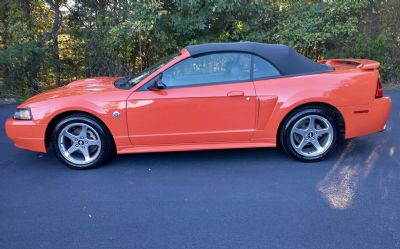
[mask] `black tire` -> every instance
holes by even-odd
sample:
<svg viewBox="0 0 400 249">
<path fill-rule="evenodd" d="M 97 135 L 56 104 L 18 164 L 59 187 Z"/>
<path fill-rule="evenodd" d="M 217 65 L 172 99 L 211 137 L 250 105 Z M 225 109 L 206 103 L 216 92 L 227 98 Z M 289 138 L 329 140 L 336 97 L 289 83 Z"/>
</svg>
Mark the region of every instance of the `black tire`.
<svg viewBox="0 0 400 249">
<path fill-rule="evenodd" d="M 114 144 L 112 138 L 107 129 L 102 123 L 95 118 L 89 115 L 85 114 L 73 114 L 61 120 L 55 127 L 52 133 L 51 144 L 55 154 L 59 160 L 65 164 L 69 168 L 81 170 L 86 169 L 90 169 L 95 168 L 100 166 L 108 160 L 115 152 Z M 81 164 L 77 164 L 72 162 L 65 157 L 62 152 L 59 145 L 58 141 L 60 133 L 65 127 L 69 125 L 73 125 L 75 123 L 79 123 L 87 125 L 94 129 L 97 133 L 99 137 L 98 140 L 100 140 L 101 144 L 98 154 L 94 160 L 89 163 Z"/>
<path fill-rule="evenodd" d="M 315 162 L 323 160 L 328 157 L 331 152 L 335 149 L 337 145 L 343 138 L 343 136 L 340 127 L 340 123 L 339 114 L 333 110 L 315 105 L 317 106 L 309 106 L 301 107 L 288 115 L 284 120 L 280 128 L 278 138 L 278 142 L 280 147 L 293 158 L 299 161 L 306 162 Z M 332 130 L 332 139 L 330 144 L 324 152 L 318 155 L 314 156 L 306 156 L 301 154 L 296 150 L 292 144 L 291 139 L 291 133 L 294 126 L 298 121 L 310 116 L 315 116 L 319 116 L 327 120 L 331 124 Z M 310 146 L 310 142 L 309 144 L 306 146 Z M 318 141 L 318 136 L 316 138 Z"/>
</svg>

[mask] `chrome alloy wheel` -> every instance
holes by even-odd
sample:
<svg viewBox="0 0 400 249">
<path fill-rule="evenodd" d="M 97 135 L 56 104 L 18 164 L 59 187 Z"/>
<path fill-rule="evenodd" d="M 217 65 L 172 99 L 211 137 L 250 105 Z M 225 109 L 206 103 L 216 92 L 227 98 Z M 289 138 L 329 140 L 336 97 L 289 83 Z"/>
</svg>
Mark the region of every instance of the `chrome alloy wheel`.
<svg viewBox="0 0 400 249">
<path fill-rule="evenodd" d="M 58 146 L 63 157 L 72 163 L 82 167 L 96 160 L 100 153 L 101 149 L 101 142 L 100 137 L 97 131 L 91 126 L 87 124 L 83 123 L 73 123 L 64 127 L 61 131 L 58 136 Z"/>
<path fill-rule="evenodd" d="M 308 157 L 316 157 L 321 155 L 327 151 L 331 147 L 333 140 L 334 133 L 332 124 L 325 118 L 321 116 L 317 115 L 307 115 L 296 122 L 293 126 L 290 133 L 290 141 L 295 151 L 303 156 Z"/>
</svg>

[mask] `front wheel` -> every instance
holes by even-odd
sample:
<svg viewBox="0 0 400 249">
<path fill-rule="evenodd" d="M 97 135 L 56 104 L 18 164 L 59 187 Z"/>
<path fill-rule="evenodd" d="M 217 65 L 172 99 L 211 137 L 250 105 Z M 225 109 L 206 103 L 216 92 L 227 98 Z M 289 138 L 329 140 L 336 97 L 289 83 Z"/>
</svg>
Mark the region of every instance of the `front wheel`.
<svg viewBox="0 0 400 249">
<path fill-rule="evenodd" d="M 52 146 L 57 157 L 69 167 L 76 169 L 86 169 L 98 167 L 107 160 L 113 151 L 113 144 L 110 137 L 105 127 L 100 122 L 88 115 L 82 114 L 74 114 L 60 121 L 54 129 L 52 140 Z"/>
<path fill-rule="evenodd" d="M 280 138 L 279 136 L 280 143 L 284 150 L 294 158 L 301 161 L 308 162 L 319 161 L 325 159 L 331 151 L 333 151 L 337 144 L 340 133 L 338 123 L 334 118 L 336 113 L 317 107 L 315 108 L 307 108 L 301 109 L 291 114 L 284 122 L 280 132 Z"/>
</svg>

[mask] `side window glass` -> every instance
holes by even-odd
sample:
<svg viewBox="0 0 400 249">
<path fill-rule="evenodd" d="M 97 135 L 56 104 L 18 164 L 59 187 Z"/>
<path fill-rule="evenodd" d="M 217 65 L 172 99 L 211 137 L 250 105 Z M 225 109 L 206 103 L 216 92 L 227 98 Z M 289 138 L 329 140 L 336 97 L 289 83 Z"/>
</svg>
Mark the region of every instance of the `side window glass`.
<svg viewBox="0 0 400 249">
<path fill-rule="evenodd" d="M 214 53 L 184 60 L 164 71 L 162 81 L 167 87 L 174 87 L 195 85 L 230 82 L 245 81 L 250 81 L 251 61 L 251 55 L 243 53 Z"/>
<path fill-rule="evenodd" d="M 267 61 L 257 56 L 253 56 L 253 78 L 254 80 L 264 78 L 278 76 L 280 75 L 279 71 L 270 63 Z"/>
</svg>

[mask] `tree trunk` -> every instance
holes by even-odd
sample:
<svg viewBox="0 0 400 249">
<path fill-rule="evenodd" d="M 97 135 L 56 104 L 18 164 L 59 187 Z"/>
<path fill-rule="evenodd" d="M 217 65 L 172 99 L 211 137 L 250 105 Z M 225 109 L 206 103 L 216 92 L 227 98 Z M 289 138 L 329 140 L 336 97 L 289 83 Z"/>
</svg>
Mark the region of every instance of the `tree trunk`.
<svg viewBox="0 0 400 249">
<path fill-rule="evenodd" d="M 8 0 L 4 0 L 4 1 L 0 7 L 2 8 L 1 22 L 2 22 L 3 26 L 2 41 L 3 49 L 7 49 L 8 41 L 8 19 L 9 5 Z"/>
<path fill-rule="evenodd" d="M 31 87 L 31 90 L 33 94 L 37 94 L 39 91 L 39 87 L 37 78 L 38 70 L 38 65 L 34 65 L 33 67 L 26 68 L 25 72 L 29 83 Z M 31 41 L 35 40 L 33 29 L 33 24 L 31 4 L 30 0 L 25 0 L 22 2 L 23 6 L 22 5 L 26 18 L 28 27 L 31 32 L 29 37 Z"/>
<path fill-rule="evenodd" d="M 52 48 L 54 63 L 55 61 L 54 67 L 54 71 L 56 78 L 56 84 L 57 86 L 61 86 L 61 73 L 60 58 L 59 53 L 58 38 L 59 30 L 61 26 L 62 22 L 62 14 L 60 10 L 60 5 L 59 0 L 46 0 L 46 1 L 51 7 L 54 11 L 54 20 L 51 34 L 52 36 Z"/>
<path fill-rule="evenodd" d="M 4 1 L 1 7 L 2 7 L 3 14 L 1 16 L 1 21 L 3 25 L 2 42 L 2 49 L 4 49 L 4 50 L 8 48 L 8 35 L 9 29 L 8 31 L 9 23 L 8 16 L 9 8 L 9 4 L 8 0 L 4 0 Z M 6 78 L 9 72 L 8 65 L 2 65 L 3 67 L 1 78 Z"/>
</svg>

